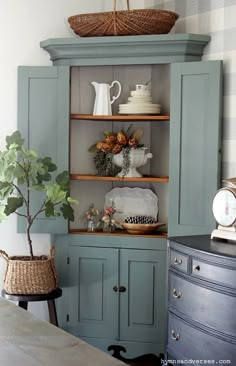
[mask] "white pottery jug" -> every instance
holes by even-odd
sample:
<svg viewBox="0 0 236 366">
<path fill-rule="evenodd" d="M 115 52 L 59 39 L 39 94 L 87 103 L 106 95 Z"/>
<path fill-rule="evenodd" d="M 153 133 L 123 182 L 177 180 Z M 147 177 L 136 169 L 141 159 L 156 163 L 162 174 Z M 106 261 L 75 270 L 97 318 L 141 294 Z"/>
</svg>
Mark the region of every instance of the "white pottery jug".
<svg viewBox="0 0 236 366">
<path fill-rule="evenodd" d="M 94 81 L 90 83 L 94 86 L 96 95 L 95 100 L 93 112 L 93 115 L 112 115 L 112 110 L 111 106 L 114 102 L 117 98 L 118 99 L 121 93 L 121 85 L 119 81 L 112 81 L 111 85 L 104 83 L 98 83 Z M 110 89 L 116 84 L 117 84 L 119 89 L 118 92 L 117 96 L 113 96 L 111 101 L 110 93 Z"/>
</svg>

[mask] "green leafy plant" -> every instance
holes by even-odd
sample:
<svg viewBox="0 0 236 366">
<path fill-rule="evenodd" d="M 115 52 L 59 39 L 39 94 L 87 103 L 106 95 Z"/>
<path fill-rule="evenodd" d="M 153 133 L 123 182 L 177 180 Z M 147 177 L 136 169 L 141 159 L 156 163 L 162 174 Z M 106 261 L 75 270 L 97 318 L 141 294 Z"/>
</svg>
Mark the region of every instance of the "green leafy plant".
<svg viewBox="0 0 236 366">
<path fill-rule="evenodd" d="M 53 217 L 63 215 L 64 219 L 74 221 L 74 211 L 70 204 L 79 203 L 70 197 L 69 192 L 69 175 L 68 171 L 64 171 L 55 176 L 54 172 L 58 169 L 50 157 L 39 157 L 36 151 L 27 149 L 23 146 L 24 140 L 19 131 L 15 131 L 12 135 L 6 137 L 6 151 L 0 151 L 0 222 L 8 216 L 14 213 L 26 219 L 26 231 L 30 254 L 31 259 L 34 259 L 32 243 L 30 232 L 32 226 L 36 218 L 39 214 L 44 213 L 46 217 Z M 34 212 L 31 207 L 31 199 L 33 191 L 39 191 L 43 192 L 43 197 L 37 209 Z"/>
</svg>

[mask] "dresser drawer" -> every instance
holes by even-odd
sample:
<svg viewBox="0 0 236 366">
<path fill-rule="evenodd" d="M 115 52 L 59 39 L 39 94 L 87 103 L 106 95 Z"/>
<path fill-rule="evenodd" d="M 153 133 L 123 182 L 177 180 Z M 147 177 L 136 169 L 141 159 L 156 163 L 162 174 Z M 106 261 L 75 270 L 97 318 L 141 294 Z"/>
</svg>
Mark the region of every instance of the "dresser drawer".
<svg viewBox="0 0 236 366">
<path fill-rule="evenodd" d="M 214 264 L 212 265 L 203 261 L 193 258 L 192 260 L 191 271 L 191 275 L 195 277 L 200 278 L 224 285 L 228 286 L 232 288 L 236 289 L 236 273 L 235 269 L 233 270 L 223 267 Z"/>
<path fill-rule="evenodd" d="M 179 360 L 213 360 L 217 363 L 219 363 L 219 360 L 231 360 L 227 364 L 236 365 L 236 344 L 231 343 L 215 337 L 206 333 L 203 331 L 193 327 L 187 323 L 184 322 L 179 318 L 170 313 L 169 314 L 168 341 L 168 347 L 167 352 L 172 355 L 173 353 L 177 358 Z M 187 361 L 186 364 L 190 364 Z"/>
<path fill-rule="evenodd" d="M 211 288 L 205 288 L 190 282 L 170 272 L 169 283 L 169 304 L 173 309 L 173 311 L 177 310 L 193 320 L 213 329 L 217 329 L 221 332 L 236 337 L 236 293 L 234 296 L 218 292 Z"/>
<path fill-rule="evenodd" d="M 173 250 L 171 250 L 170 253 L 170 263 L 171 267 L 172 267 L 185 273 L 189 272 L 188 271 L 188 264 L 189 258 L 187 255 L 183 255 L 183 254 Z"/>
</svg>

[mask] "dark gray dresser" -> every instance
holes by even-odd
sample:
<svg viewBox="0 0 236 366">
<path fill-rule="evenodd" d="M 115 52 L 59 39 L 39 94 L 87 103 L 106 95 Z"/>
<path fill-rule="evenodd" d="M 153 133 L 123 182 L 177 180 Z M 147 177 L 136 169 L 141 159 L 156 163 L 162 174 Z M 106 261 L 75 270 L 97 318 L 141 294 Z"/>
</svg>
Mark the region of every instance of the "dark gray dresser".
<svg viewBox="0 0 236 366">
<path fill-rule="evenodd" d="M 190 236 L 169 238 L 168 243 L 169 262 L 168 281 L 168 331 L 166 353 L 167 359 L 188 366 L 194 360 L 194 364 L 219 364 L 236 365 L 236 244 L 210 240 L 210 236 Z"/>
</svg>

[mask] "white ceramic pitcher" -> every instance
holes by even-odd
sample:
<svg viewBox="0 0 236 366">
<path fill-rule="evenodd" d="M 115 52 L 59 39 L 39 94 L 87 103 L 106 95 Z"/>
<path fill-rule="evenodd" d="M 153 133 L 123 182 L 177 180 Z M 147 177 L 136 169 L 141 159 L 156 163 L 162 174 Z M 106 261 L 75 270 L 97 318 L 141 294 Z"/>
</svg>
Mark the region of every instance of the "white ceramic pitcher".
<svg viewBox="0 0 236 366">
<path fill-rule="evenodd" d="M 111 105 L 113 104 L 116 99 L 118 99 L 121 93 L 121 86 L 120 82 L 115 80 L 111 84 L 111 85 L 104 83 L 90 82 L 94 86 L 96 95 L 95 100 L 93 112 L 93 115 L 112 115 L 112 109 Z M 111 101 L 110 90 L 115 84 L 117 84 L 119 89 L 118 88 L 118 92 L 117 96 L 113 96 Z"/>
</svg>

